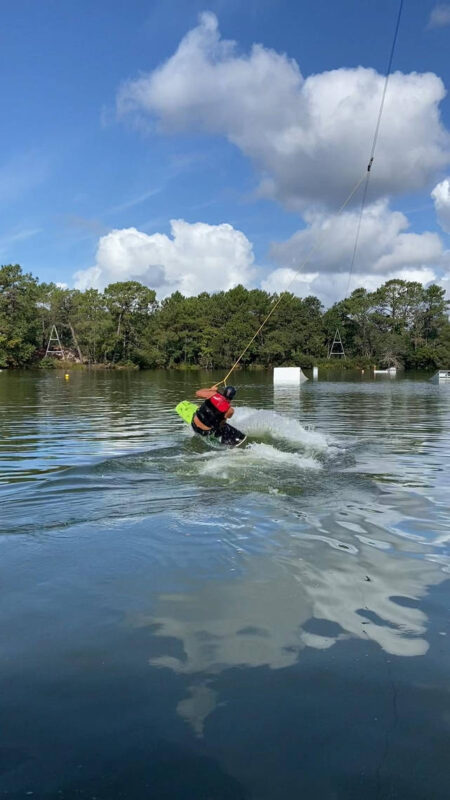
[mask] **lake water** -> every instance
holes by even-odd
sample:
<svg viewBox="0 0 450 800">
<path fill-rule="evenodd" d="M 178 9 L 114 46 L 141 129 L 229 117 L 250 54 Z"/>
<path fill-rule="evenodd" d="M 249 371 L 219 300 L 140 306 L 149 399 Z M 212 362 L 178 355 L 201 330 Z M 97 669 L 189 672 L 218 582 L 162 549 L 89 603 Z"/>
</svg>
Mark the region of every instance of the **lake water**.
<svg viewBox="0 0 450 800">
<path fill-rule="evenodd" d="M 60 371 L 0 373 L 1 722 L 0 798 L 130 800 L 341 800 L 387 798 L 434 800 L 449 797 L 449 552 L 450 386 L 430 384 L 428 375 L 393 379 L 382 376 L 329 377 L 294 389 L 274 389 L 270 373 L 237 373 L 236 425 L 250 435 L 247 447 L 228 453 L 207 448 L 172 411 L 177 402 L 222 375 L 154 372 L 72 372 L 68 381 Z"/>
</svg>

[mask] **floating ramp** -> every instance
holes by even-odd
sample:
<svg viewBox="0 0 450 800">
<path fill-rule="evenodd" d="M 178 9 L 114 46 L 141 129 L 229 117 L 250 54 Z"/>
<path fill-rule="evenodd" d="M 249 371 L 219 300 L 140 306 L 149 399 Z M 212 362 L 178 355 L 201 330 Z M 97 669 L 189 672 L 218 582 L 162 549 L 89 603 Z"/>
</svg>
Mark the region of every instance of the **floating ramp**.
<svg viewBox="0 0 450 800">
<path fill-rule="evenodd" d="M 394 376 L 396 375 L 397 371 L 396 367 L 390 367 L 390 368 L 382 370 L 380 370 L 374 369 L 374 374 L 384 374 Z"/>
<path fill-rule="evenodd" d="M 432 382 L 437 383 L 442 383 L 440 382 L 447 383 L 445 382 L 450 383 L 450 370 L 438 370 L 435 374 L 431 379 Z"/>
<path fill-rule="evenodd" d="M 283 368 L 279 367 L 274 369 L 273 374 L 273 381 L 274 385 L 287 386 L 292 386 L 299 385 L 308 379 L 304 374 L 300 367 L 295 367 Z"/>
</svg>

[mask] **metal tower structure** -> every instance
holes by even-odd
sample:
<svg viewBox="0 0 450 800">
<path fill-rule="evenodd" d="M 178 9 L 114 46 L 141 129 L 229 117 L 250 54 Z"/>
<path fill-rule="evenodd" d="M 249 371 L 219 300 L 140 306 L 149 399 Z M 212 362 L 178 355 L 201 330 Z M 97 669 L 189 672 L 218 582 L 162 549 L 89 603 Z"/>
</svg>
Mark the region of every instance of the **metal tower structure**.
<svg viewBox="0 0 450 800">
<path fill-rule="evenodd" d="M 47 347 L 45 356 L 56 356 L 64 359 L 64 352 L 62 347 L 56 325 L 53 325 Z M 58 345 L 56 348 L 55 341 Z"/>
<path fill-rule="evenodd" d="M 334 355 L 339 356 L 345 357 L 345 353 L 342 341 L 339 330 L 337 327 L 331 347 L 329 348 L 328 357 L 329 358 Z"/>
</svg>

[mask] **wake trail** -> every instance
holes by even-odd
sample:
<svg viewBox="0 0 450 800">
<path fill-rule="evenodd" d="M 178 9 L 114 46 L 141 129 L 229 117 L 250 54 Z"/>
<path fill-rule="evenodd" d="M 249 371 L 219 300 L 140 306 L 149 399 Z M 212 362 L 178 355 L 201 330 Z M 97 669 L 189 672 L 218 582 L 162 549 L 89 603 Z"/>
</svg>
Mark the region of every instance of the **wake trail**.
<svg viewBox="0 0 450 800">
<path fill-rule="evenodd" d="M 221 478 L 229 476 L 230 472 L 239 472 L 251 468 L 257 467 L 261 469 L 268 468 L 272 473 L 274 468 L 301 471 L 316 471 L 322 469 L 322 465 L 314 457 L 282 451 L 270 445 L 262 443 L 252 443 L 242 450 L 231 450 L 220 453 L 218 458 L 209 458 L 198 468 L 199 474 L 207 476 Z"/>
<path fill-rule="evenodd" d="M 321 433 L 307 429 L 293 418 L 272 411 L 247 407 L 240 407 L 236 409 L 231 423 L 248 435 L 258 437 L 269 436 L 274 439 L 282 440 L 290 444 L 299 445 L 310 450 L 324 453 L 332 449 L 326 437 Z"/>
</svg>

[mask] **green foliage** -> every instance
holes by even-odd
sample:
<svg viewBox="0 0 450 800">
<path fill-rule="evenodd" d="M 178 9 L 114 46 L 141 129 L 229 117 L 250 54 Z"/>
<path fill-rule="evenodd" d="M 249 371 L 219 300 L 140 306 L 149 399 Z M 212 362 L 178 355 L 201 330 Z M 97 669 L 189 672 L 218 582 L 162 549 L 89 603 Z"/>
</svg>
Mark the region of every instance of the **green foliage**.
<svg viewBox="0 0 450 800">
<path fill-rule="evenodd" d="M 0 267 L 0 367 L 28 366 L 39 358 L 41 367 L 56 367 L 55 359 L 43 359 L 52 327 L 56 325 L 64 350 L 70 351 L 71 363 L 111 366 L 119 368 L 229 368 L 242 353 L 242 367 L 301 365 L 306 368 L 318 363 L 336 366 L 338 359 L 327 359 L 329 347 L 338 327 L 345 347 L 344 366 L 393 365 L 415 368 L 449 367 L 450 363 L 450 326 L 444 290 L 435 285 L 425 288 L 415 282 L 391 280 L 372 293 L 360 288 L 325 312 L 317 297 L 299 298 L 286 291 L 264 326 L 259 330 L 280 297 L 264 291 L 237 286 L 226 292 L 186 297 L 177 292 L 157 303 L 155 291 L 135 281 L 111 283 L 103 292 L 91 288 L 83 292 L 39 282 L 16 265 Z"/>
<path fill-rule="evenodd" d="M 30 274 L 24 274 L 18 264 L 0 267 L 0 366 L 13 367 L 19 366 L 30 361 L 36 348 L 36 343 L 38 338 L 39 324 L 36 309 L 36 302 L 38 294 L 37 282 Z"/>
<path fill-rule="evenodd" d="M 58 366 L 55 358 L 50 356 L 45 356 L 39 363 L 39 368 L 44 369 L 54 369 Z"/>
</svg>

